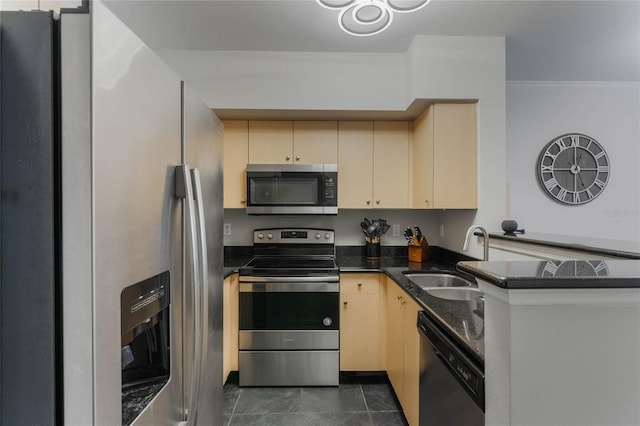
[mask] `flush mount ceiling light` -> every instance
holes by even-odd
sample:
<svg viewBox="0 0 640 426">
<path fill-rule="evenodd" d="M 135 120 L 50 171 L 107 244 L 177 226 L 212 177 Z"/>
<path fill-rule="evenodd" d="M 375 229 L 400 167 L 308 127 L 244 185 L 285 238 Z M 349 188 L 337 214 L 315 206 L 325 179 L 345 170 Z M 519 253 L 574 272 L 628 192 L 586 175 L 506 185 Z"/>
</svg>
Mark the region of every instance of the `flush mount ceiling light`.
<svg viewBox="0 0 640 426">
<path fill-rule="evenodd" d="M 377 34 L 389 27 L 392 22 L 394 12 L 405 13 L 416 11 L 427 5 L 432 0 L 315 0 L 323 7 L 334 10 L 339 10 L 338 22 L 341 29 L 349 34 L 356 36 L 368 36 Z"/>
</svg>

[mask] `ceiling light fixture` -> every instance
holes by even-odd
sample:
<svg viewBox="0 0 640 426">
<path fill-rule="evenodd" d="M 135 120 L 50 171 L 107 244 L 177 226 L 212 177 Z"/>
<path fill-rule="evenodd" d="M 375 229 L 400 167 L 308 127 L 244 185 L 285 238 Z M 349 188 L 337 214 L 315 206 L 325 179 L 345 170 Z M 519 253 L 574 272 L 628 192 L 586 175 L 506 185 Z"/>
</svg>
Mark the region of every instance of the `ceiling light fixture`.
<svg viewBox="0 0 640 426">
<path fill-rule="evenodd" d="M 347 33 L 356 36 L 368 36 L 377 34 L 383 31 L 391 25 L 394 12 L 403 13 L 409 13 L 420 9 L 427 5 L 431 0 L 315 0 L 323 7 L 333 10 L 339 10 L 338 22 L 341 29 Z"/>
</svg>

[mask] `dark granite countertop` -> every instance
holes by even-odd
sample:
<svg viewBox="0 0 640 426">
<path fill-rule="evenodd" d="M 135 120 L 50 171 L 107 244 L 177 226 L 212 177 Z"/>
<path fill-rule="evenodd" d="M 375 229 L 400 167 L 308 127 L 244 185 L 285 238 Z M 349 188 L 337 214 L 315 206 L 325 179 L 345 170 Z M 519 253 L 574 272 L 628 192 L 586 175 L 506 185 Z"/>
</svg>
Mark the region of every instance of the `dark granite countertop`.
<svg viewBox="0 0 640 426">
<path fill-rule="evenodd" d="M 573 236 L 539 233 L 512 234 L 504 233 L 490 232 L 489 235 L 492 238 L 515 242 L 526 243 L 579 251 L 599 255 L 632 259 L 640 259 L 640 241 L 625 241 Z M 482 235 L 478 233 L 475 235 Z"/>
<path fill-rule="evenodd" d="M 594 288 L 640 288 L 640 260 L 606 259 L 608 260 L 575 260 L 561 261 L 557 260 L 541 261 L 466 261 L 458 263 L 457 268 L 474 276 L 484 280 L 499 287 L 511 289 Z"/>
<path fill-rule="evenodd" d="M 484 297 L 481 292 L 474 292 L 470 301 L 456 301 L 436 297 L 410 282 L 404 273 L 408 269 L 405 267 L 386 267 L 382 272 L 393 279 L 398 285 L 423 307 L 430 312 L 432 317 L 474 358 L 482 365 L 484 365 L 484 344 L 483 321 L 473 314 L 475 310 L 483 311 Z M 473 282 L 475 287 L 475 280 L 452 267 L 447 270 L 440 269 L 434 270 L 428 268 L 424 271 L 429 273 L 446 272 L 463 276 Z"/>
</svg>

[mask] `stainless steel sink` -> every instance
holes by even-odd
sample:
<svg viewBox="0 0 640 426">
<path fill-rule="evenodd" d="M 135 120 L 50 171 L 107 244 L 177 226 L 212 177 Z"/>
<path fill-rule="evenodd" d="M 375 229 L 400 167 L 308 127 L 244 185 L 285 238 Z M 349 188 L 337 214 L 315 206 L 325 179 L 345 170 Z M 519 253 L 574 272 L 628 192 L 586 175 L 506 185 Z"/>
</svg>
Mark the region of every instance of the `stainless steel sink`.
<svg viewBox="0 0 640 426">
<path fill-rule="evenodd" d="M 425 289 L 426 293 L 432 296 L 437 298 L 457 301 L 468 301 L 476 299 L 476 298 L 483 293 L 477 288 L 475 287 L 452 287 L 448 288 L 433 288 Z"/>
<path fill-rule="evenodd" d="M 445 273 L 405 273 L 406 278 L 415 285 L 425 290 L 431 289 L 448 288 L 457 288 L 461 287 L 466 288 L 475 286 L 473 283 L 459 276 Z"/>
</svg>

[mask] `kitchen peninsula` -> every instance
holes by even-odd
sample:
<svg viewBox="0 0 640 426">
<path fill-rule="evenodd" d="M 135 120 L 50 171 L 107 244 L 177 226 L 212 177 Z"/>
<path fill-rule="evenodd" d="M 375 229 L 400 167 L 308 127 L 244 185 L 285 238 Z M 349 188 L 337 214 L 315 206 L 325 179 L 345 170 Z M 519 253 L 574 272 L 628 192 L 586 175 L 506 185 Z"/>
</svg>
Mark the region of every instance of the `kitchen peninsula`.
<svg viewBox="0 0 640 426">
<path fill-rule="evenodd" d="M 569 260 L 460 262 L 457 269 L 475 275 L 480 290 L 485 293 L 485 324 L 486 425 L 521 424 L 552 425 L 640 425 L 640 337 L 640 260 Z"/>
</svg>

